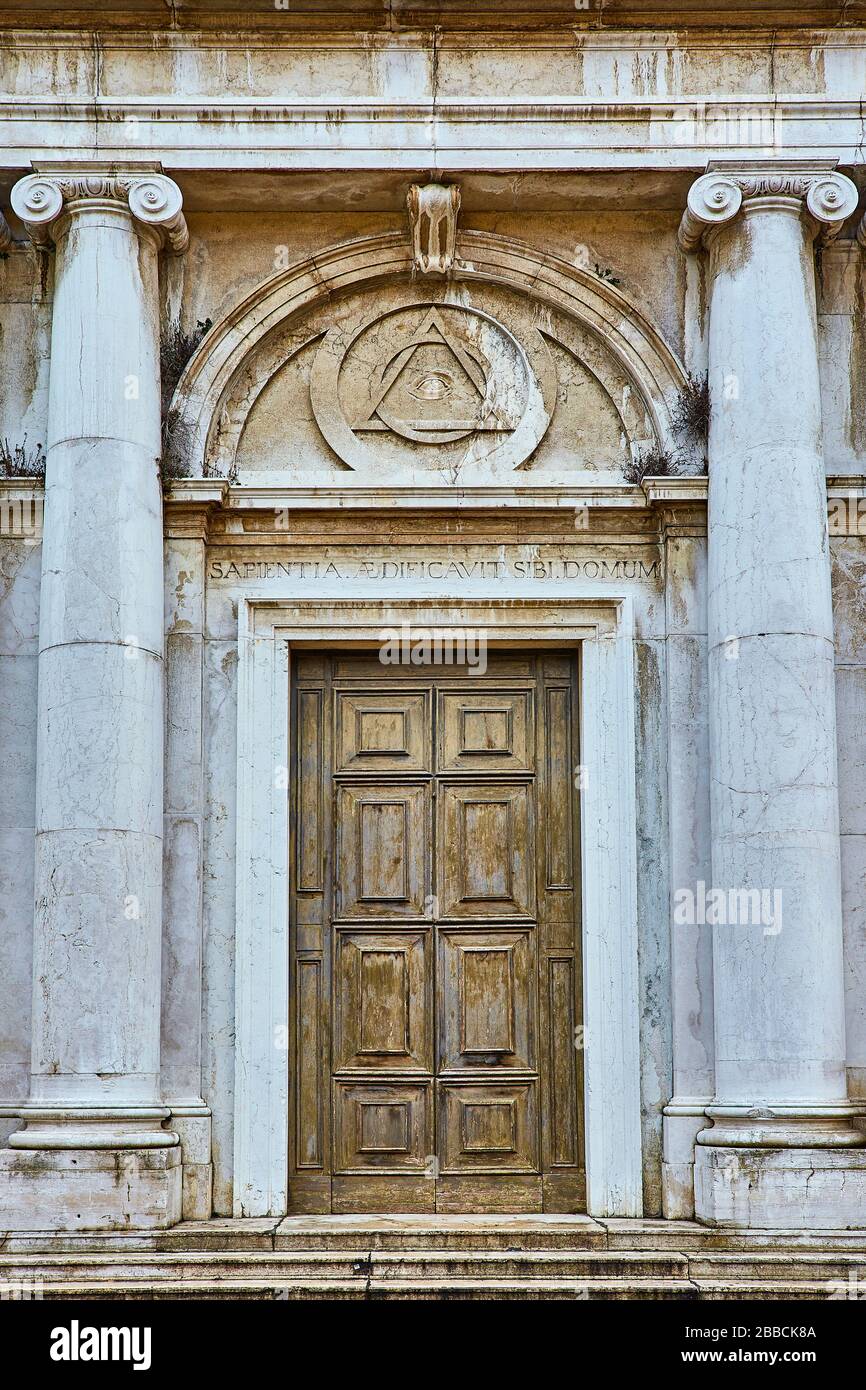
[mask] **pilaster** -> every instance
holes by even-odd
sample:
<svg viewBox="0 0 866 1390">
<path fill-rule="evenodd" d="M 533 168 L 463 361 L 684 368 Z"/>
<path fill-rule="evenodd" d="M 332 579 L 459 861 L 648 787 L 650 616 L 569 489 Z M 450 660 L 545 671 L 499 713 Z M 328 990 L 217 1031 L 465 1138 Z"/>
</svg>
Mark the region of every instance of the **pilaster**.
<svg viewBox="0 0 866 1390">
<path fill-rule="evenodd" d="M 709 817 L 709 743 L 707 705 L 706 583 L 707 579 L 707 478 L 701 477 L 644 480 L 644 491 L 657 512 L 665 559 L 665 615 L 667 748 L 667 798 L 669 821 L 669 872 L 671 939 L 671 1014 L 673 1094 L 663 1113 L 663 1214 L 669 1219 L 694 1219 L 694 1154 L 696 1134 L 706 1125 L 705 1110 L 714 1090 L 712 970 L 712 928 L 699 922 L 679 923 L 674 914 L 676 890 L 711 879 Z"/>
<path fill-rule="evenodd" d="M 163 960 L 169 973 L 169 986 L 162 991 L 161 1070 L 163 1096 L 171 1112 L 171 1124 L 179 1136 L 183 1160 L 183 1219 L 206 1220 L 212 1213 L 211 1110 L 202 1097 L 202 1047 L 204 774 L 203 719 L 205 560 L 210 515 L 221 501 L 227 485 L 196 481 L 174 485 L 165 506 L 165 615 L 167 708 L 173 712 L 166 731 L 165 771 Z"/>
</svg>

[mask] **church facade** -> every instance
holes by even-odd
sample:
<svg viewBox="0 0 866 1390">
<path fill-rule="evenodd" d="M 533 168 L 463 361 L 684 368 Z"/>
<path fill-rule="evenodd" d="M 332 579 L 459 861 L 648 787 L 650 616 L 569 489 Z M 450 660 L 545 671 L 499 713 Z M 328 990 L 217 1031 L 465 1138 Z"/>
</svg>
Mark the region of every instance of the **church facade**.
<svg viewBox="0 0 866 1390">
<path fill-rule="evenodd" d="M 0 1229 L 21 1233 L 162 1230 L 183 1221 L 388 1214 L 583 1214 L 771 1231 L 866 1230 L 866 237 L 862 111 L 866 34 L 841 4 L 750 6 L 726 22 L 713 5 L 435 5 L 171 7 L 141 3 L 37 23 L 26 5 L 2 12 L 0 370 Z"/>
</svg>

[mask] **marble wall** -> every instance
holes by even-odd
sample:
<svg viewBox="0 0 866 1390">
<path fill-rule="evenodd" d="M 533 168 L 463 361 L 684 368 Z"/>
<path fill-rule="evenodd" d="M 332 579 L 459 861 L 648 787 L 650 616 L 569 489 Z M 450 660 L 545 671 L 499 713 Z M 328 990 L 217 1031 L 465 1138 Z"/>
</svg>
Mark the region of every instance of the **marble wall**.
<svg viewBox="0 0 866 1390">
<path fill-rule="evenodd" d="M 424 36 L 287 43 L 114 33 L 95 54 L 66 38 L 19 34 L 0 51 L 0 97 L 11 103 L 46 89 L 69 101 L 64 149 L 93 150 L 91 99 L 98 86 L 106 158 L 176 160 L 187 203 L 188 250 L 160 258 L 159 309 L 163 335 L 215 325 L 192 365 L 238 354 L 243 367 L 223 387 L 216 371 L 201 392 L 214 418 L 179 435 L 177 453 L 193 481 L 171 481 L 165 508 L 165 764 L 161 1035 L 162 1090 L 183 1148 L 185 1215 L 233 1212 L 238 654 L 238 613 L 249 594 L 300 581 L 314 594 L 347 594 L 354 580 L 469 585 L 476 565 L 505 593 L 557 598 L 584 584 L 617 587 L 634 605 L 641 1108 L 645 1214 L 692 1215 L 694 1140 L 715 1087 L 712 946 L 707 926 L 675 926 L 670 905 L 677 889 L 711 881 L 706 481 L 641 489 L 623 473 L 648 450 L 672 451 L 671 419 L 686 373 L 706 374 L 709 288 L 705 259 L 680 254 L 677 235 L 689 185 L 711 157 L 760 152 L 770 162 L 831 148 L 848 165 L 859 145 L 866 49 L 854 34 L 717 37 L 708 43 L 668 34 L 535 35 L 515 68 L 513 42 L 496 36 Z M 866 799 L 866 599 L 864 257 L 851 224 L 817 255 L 818 358 L 833 562 L 848 1079 L 851 1099 L 866 1101 Z M 0 1064 L 0 1142 L 14 1129 L 30 1080 L 41 491 L 0 480 Z M 496 451 L 499 437 L 432 455 L 425 439 L 365 434 L 352 410 L 371 372 L 395 357 L 430 303 L 478 350 L 485 403 L 507 435 L 522 425 L 521 449 Z M 0 260 L 0 443 L 26 459 L 47 442 L 54 253 L 26 241 L 15 217 Z M 452 181 L 461 183 L 462 276 L 432 279 L 410 264 L 405 188 L 429 162 L 429 114 L 434 104 Z M 58 139 L 23 108 L 9 124 L 10 167 L 58 154 Z M 309 303 L 290 313 L 267 295 L 294 266 L 309 282 Z M 467 483 L 501 489 L 485 506 L 442 508 L 443 493 Z M 360 239 L 371 272 L 363 283 L 334 248 Z M 291 137 L 296 164 L 291 187 L 273 164 Z M 336 118 L 317 108 L 323 89 L 354 109 Z M 706 116 L 714 92 L 729 98 L 719 122 Z M 566 312 L 563 285 L 580 300 L 580 316 Z M 430 509 L 408 505 L 405 488 L 415 487 Z M 452 391 L 449 373 L 433 360 L 429 370 Z M 639 367 L 658 394 L 635 389 Z"/>
<path fill-rule="evenodd" d="M 259 525 L 236 500 L 222 536 L 193 534 L 168 511 L 166 552 L 167 713 L 162 1051 L 164 1094 L 195 1121 L 203 1100 L 212 1112 L 213 1202 L 219 1214 L 232 1209 L 237 604 L 261 568 L 220 579 L 241 556 L 244 565 L 340 555 L 376 562 L 395 556 L 389 537 L 373 545 L 361 520 L 338 543 L 317 551 L 316 524 L 304 517 L 309 537 L 269 535 L 265 549 L 250 546 L 245 528 Z M 614 549 L 606 532 L 575 538 L 575 530 L 552 543 L 544 527 L 511 521 L 502 529 L 510 566 L 521 560 L 527 574 L 571 556 L 618 560 L 641 554 L 647 576 L 633 582 L 637 605 L 638 854 L 640 906 L 640 990 L 646 1211 L 662 1211 L 662 1110 L 674 1098 L 705 1098 L 712 1090 L 711 963 L 705 929 L 676 936 L 668 908 L 673 888 L 708 874 L 704 554 L 700 521 L 683 535 L 644 509 L 631 537 L 629 512 L 616 513 Z M 4 975 L 13 980 L 1 1033 L 4 1124 L 10 1130 L 15 1101 L 26 1094 L 28 1074 L 35 680 L 39 546 L 5 536 L 0 541 L 4 585 L 0 604 L 8 797 L 4 798 Z M 296 259 L 342 238 L 397 227 L 398 219 L 369 215 L 332 217 L 309 214 L 291 219 L 250 219 L 218 214 L 194 215 L 190 255 L 163 273 L 163 318 L 179 309 L 183 324 L 222 316 L 271 272 L 274 255 Z M 688 337 L 686 263 L 672 253 L 676 219 L 668 215 L 559 216 L 494 219 L 497 228 L 550 252 L 611 271 L 679 355 Z M 863 699 L 861 659 L 864 634 L 857 538 L 835 554 L 839 619 L 839 732 L 843 801 L 849 1061 L 855 1094 L 861 1094 L 866 1070 L 861 913 L 866 831 L 857 820 L 856 770 L 860 762 Z M 3 332 L 19 334 L 33 360 L 29 379 L 6 384 L 2 428 L 39 431 L 44 392 L 38 365 L 48 287 L 40 288 L 38 252 L 14 252 L 6 263 L 33 297 L 1 305 Z M 277 391 L 278 373 L 244 426 L 237 454 L 243 482 L 301 482 L 290 392 Z M 547 447 L 562 483 L 579 470 L 584 484 L 597 463 L 593 440 L 604 438 L 603 413 L 590 402 L 572 407 L 565 383 L 560 385 L 561 438 L 582 434 L 582 458 L 556 459 L 556 438 Z M 470 526 L 465 541 L 450 533 L 432 553 L 453 557 L 502 556 L 501 541 L 480 552 Z M 689 1173 L 672 1162 L 666 1179 L 673 1193 L 688 1188 Z M 326 308 L 298 336 L 322 334 L 334 315 Z M 839 356 L 828 351 L 824 358 L 825 380 L 839 367 Z M 207 1143 L 197 1131 L 197 1154 L 198 1166 L 207 1165 Z M 830 411 L 825 429 L 841 440 L 838 413 Z M 309 412 L 298 412 L 299 435 L 310 437 Z M 857 464 L 856 440 L 848 435 L 845 460 Z M 377 293 L 368 291 L 362 313 L 375 308 Z M 484 300 L 488 312 L 498 303 L 495 292 Z M 239 263 L 235 250 L 242 237 L 246 252 Z M 842 443 L 828 455 L 838 467 Z M 528 528 L 537 539 L 514 542 Z"/>
</svg>

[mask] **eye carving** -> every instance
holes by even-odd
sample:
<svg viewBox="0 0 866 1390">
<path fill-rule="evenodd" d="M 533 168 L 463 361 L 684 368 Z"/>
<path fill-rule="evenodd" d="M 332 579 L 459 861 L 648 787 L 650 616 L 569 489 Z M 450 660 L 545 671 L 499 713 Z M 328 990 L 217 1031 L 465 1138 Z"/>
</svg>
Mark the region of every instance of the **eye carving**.
<svg viewBox="0 0 866 1390">
<path fill-rule="evenodd" d="M 424 401 L 434 401 L 441 400 L 450 394 L 453 388 L 453 379 L 449 373 L 442 371 L 427 371 L 417 377 L 407 389 L 413 398 Z"/>
</svg>

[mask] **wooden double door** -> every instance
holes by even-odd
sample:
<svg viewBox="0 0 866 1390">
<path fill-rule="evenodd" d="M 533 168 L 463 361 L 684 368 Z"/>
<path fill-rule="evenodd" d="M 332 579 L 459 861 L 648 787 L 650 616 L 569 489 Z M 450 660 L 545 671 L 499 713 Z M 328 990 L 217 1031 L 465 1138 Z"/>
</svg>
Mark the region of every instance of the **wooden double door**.
<svg viewBox="0 0 866 1390">
<path fill-rule="evenodd" d="M 531 1212 L 584 1210 L 581 996 L 575 657 L 492 653 L 485 672 L 455 666 L 384 667 L 373 654 L 298 654 L 293 658 L 290 1102 L 290 1212 Z"/>
</svg>

